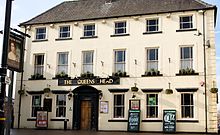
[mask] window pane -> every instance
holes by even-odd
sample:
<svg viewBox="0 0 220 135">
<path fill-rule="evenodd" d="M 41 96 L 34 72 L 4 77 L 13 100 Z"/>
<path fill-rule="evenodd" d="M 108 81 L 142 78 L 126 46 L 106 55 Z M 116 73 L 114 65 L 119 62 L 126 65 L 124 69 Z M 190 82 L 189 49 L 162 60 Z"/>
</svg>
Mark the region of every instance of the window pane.
<svg viewBox="0 0 220 135">
<path fill-rule="evenodd" d="M 36 28 L 36 39 L 45 39 L 46 37 L 46 28 Z"/>
<path fill-rule="evenodd" d="M 115 72 L 122 71 L 120 72 L 125 72 L 125 51 L 123 50 L 121 51 L 115 51 Z"/>
<path fill-rule="evenodd" d="M 95 25 L 93 24 L 91 25 L 84 25 L 84 36 L 94 36 L 95 34 Z"/>
<path fill-rule="evenodd" d="M 185 118 L 192 118 L 194 117 L 194 113 L 193 98 L 193 94 L 187 93 L 183 93 L 185 94 L 181 94 L 181 107 L 182 117 Z"/>
<path fill-rule="evenodd" d="M 60 95 L 57 95 L 56 108 L 56 117 L 65 117 L 66 115 L 66 95 L 62 94 L 58 94 Z"/>
<path fill-rule="evenodd" d="M 88 52 L 83 52 L 83 73 L 88 73 L 86 72 L 93 73 L 93 51 L 86 51 Z"/>
<path fill-rule="evenodd" d="M 126 33 L 126 22 L 115 22 L 115 34 L 121 34 Z"/>
<path fill-rule="evenodd" d="M 192 16 L 187 16 L 183 17 L 180 17 L 180 29 L 184 29 L 193 28 Z"/>
<path fill-rule="evenodd" d="M 118 95 L 114 95 L 114 118 L 123 118 L 124 116 L 124 95 L 122 94 L 116 94 Z"/>
<path fill-rule="evenodd" d="M 149 118 L 154 118 L 158 117 L 158 94 L 147 94 L 146 97 L 147 103 L 146 107 L 147 111 L 146 117 Z"/>
</svg>

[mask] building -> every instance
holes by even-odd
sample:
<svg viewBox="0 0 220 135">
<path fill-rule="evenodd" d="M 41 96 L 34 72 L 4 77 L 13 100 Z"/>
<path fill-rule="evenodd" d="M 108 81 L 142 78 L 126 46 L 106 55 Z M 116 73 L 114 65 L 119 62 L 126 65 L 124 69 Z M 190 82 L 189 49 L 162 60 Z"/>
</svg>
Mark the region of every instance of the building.
<svg viewBox="0 0 220 135">
<path fill-rule="evenodd" d="M 217 133 L 217 114 L 216 73 L 215 40 L 214 27 L 215 29 L 217 7 L 199 0 L 78 0 L 74 1 L 66 1 L 33 18 L 26 22 L 20 24 L 21 28 L 32 36 L 27 40 L 25 49 L 24 70 L 21 89 L 21 78 L 18 74 L 16 90 L 24 89 L 26 94 L 21 95 L 21 105 L 20 128 L 35 128 L 37 110 L 48 110 L 48 129 L 64 129 L 64 120 L 68 120 L 66 128 L 76 130 L 86 129 L 104 131 L 127 131 L 129 109 L 140 110 L 139 131 L 163 132 L 164 111 L 173 111 L 176 124 L 176 132 L 207 132 Z M 15 116 L 18 116 L 19 100 L 19 94 L 16 92 Z M 19 117 L 15 117 L 15 128 L 17 125 Z"/>
</svg>

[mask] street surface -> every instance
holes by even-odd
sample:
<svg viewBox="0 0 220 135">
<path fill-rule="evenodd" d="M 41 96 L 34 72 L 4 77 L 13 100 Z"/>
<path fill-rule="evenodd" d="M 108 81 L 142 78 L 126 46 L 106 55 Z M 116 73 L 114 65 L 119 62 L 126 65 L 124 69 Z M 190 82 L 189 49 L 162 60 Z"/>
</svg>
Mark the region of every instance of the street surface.
<svg viewBox="0 0 220 135">
<path fill-rule="evenodd" d="M 100 132 L 90 131 L 81 131 L 69 130 L 63 131 L 65 130 L 46 130 L 30 129 L 12 129 L 11 131 L 11 135 L 175 135 L 173 134 L 154 133 L 145 133 L 147 132 L 141 133 L 124 132 L 104 132 L 98 131 Z M 207 134 L 186 134 L 188 135 L 205 135 Z M 183 134 L 179 134 L 178 132 L 178 135 L 187 135 L 185 134 L 187 133 Z M 213 133 L 212 135 L 214 135 Z"/>
</svg>

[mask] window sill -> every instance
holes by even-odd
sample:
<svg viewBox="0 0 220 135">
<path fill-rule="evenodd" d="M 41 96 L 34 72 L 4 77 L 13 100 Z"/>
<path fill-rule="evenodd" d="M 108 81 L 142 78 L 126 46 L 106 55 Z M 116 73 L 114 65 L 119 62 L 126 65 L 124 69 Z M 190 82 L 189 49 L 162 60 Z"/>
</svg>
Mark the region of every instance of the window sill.
<svg viewBox="0 0 220 135">
<path fill-rule="evenodd" d="M 176 76 L 190 76 L 199 75 L 199 73 L 186 74 L 181 74 L 177 73 Z"/>
<path fill-rule="evenodd" d="M 158 34 L 163 32 L 161 31 L 153 31 L 151 32 L 144 32 L 143 35 L 154 34 Z"/>
<path fill-rule="evenodd" d="M 177 120 L 177 122 L 188 123 L 199 123 L 199 120 L 195 120 L 191 119 L 187 120 L 188 119 L 184 119 L 180 120 Z"/>
<path fill-rule="evenodd" d="M 54 77 L 52 78 L 53 80 L 58 79 L 71 79 L 71 77 Z"/>
<path fill-rule="evenodd" d="M 56 39 L 55 40 L 55 41 L 59 41 L 68 40 L 72 40 L 72 38 L 58 38 Z"/>
<path fill-rule="evenodd" d="M 98 36 L 83 36 L 85 37 L 80 37 L 80 39 L 89 39 L 94 38 L 98 38 Z"/>
<path fill-rule="evenodd" d="M 69 119 L 61 118 L 53 118 L 49 120 L 52 121 L 65 121 L 65 120 L 69 121 Z"/>
<path fill-rule="evenodd" d="M 39 40 L 41 39 L 37 40 L 38 39 L 31 41 L 33 42 L 41 42 L 48 41 L 48 39 L 43 39 Z"/>
<path fill-rule="evenodd" d="M 115 37 L 126 36 L 130 36 L 130 34 L 113 34 L 115 35 L 110 35 L 110 37 Z"/>
<path fill-rule="evenodd" d="M 160 74 L 156 75 L 141 75 L 141 77 L 159 77 L 163 76 L 163 74 Z"/>
<path fill-rule="evenodd" d="M 28 80 L 46 80 L 46 78 L 32 79 L 34 78 L 28 78 Z"/>
<path fill-rule="evenodd" d="M 176 32 L 180 32 L 193 31 L 197 31 L 197 29 L 178 29 L 180 30 L 176 30 Z"/>
<path fill-rule="evenodd" d="M 113 120 L 108 120 L 108 122 L 128 122 L 128 120 L 122 119 L 111 119 Z"/>
<path fill-rule="evenodd" d="M 34 118 L 27 118 L 27 121 L 36 121 L 36 117 L 32 117 Z"/>
<path fill-rule="evenodd" d="M 144 120 L 141 121 L 143 122 L 163 122 L 163 120 L 153 119 L 146 120 L 148 119 Z"/>
</svg>

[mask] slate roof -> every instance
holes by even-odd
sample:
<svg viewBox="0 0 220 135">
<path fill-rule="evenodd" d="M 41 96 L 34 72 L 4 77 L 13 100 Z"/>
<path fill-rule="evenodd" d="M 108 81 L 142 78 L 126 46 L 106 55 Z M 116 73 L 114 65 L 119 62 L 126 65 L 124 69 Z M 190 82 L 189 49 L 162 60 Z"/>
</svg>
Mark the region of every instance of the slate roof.
<svg viewBox="0 0 220 135">
<path fill-rule="evenodd" d="M 216 9 L 216 6 L 206 3 L 200 0 L 112 0 L 110 4 L 105 2 L 110 0 L 71 0 L 73 1 L 65 1 L 58 5 L 37 16 L 33 18 L 28 21 L 22 23 L 19 25 L 27 25 L 40 24 L 51 23 L 66 22 L 84 20 L 97 19 L 128 16 L 140 15 L 171 12 L 186 11 L 192 10 L 209 9 Z"/>
</svg>

